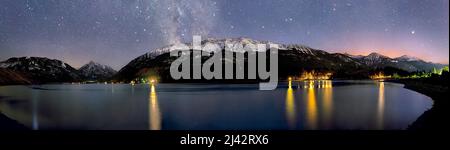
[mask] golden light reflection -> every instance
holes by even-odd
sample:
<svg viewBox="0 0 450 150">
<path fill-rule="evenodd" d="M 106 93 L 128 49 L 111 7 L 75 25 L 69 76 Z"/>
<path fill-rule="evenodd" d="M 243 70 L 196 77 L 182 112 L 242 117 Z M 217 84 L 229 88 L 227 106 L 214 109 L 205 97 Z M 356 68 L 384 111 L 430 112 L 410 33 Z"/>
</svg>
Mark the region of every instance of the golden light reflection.
<svg viewBox="0 0 450 150">
<path fill-rule="evenodd" d="M 286 97 L 286 116 L 288 123 L 288 125 L 290 129 L 294 129 L 296 125 L 296 116 L 295 99 L 292 87 L 291 86 L 291 82 L 293 81 L 289 81 L 289 86 L 287 90 Z"/>
<path fill-rule="evenodd" d="M 158 101 L 155 88 L 155 85 L 152 84 L 151 87 L 151 89 L 149 101 L 149 129 L 152 130 L 160 130 L 161 128 L 161 113 L 159 107 Z"/>
<path fill-rule="evenodd" d="M 332 89 L 332 81 L 330 80 L 326 80 L 321 83 L 323 83 L 322 88 L 323 86 L 323 106 L 324 116 L 323 114 L 324 123 L 328 128 L 330 124 L 331 125 L 332 120 L 333 110 Z"/>
<path fill-rule="evenodd" d="M 288 88 L 292 88 L 292 78 L 290 76 L 288 79 Z"/>
<path fill-rule="evenodd" d="M 309 81 L 309 86 L 308 87 L 309 89 L 313 89 L 314 87 L 314 80 L 310 80 L 312 81 Z"/>
<path fill-rule="evenodd" d="M 379 92 L 378 99 L 377 116 L 377 125 L 378 129 L 383 129 L 384 119 L 384 111 L 385 101 L 384 90 L 385 92 L 384 86 L 384 82 L 379 82 Z"/>
<path fill-rule="evenodd" d="M 307 118 L 307 125 L 309 129 L 317 129 L 317 104 L 315 94 L 314 85 L 314 81 L 310 81 L 309 83 L 310 85 L 308 89 L 307 96 L 307 108 L 306 106 L 307 112 L 306 110 L 307 114 L 306 116 Z"/>
</svg>

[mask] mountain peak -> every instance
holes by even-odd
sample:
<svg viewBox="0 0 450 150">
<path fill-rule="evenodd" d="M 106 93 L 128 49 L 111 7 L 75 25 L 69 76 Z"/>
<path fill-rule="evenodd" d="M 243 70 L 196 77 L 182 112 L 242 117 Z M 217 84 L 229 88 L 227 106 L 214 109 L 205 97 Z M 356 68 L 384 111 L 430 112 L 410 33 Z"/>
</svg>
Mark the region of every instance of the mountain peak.
<svg viewBox="0 0 450 150">
<path fill-rule="evenodd" d="M 86 64 L 83 66 L 95 66 L 104 67 L 108 67 L 106 66 L 101 64 L 91 60 L 92 61 L 90 61 Z"/>
<path fill-rule="evenodd" d="M 102 80 L 110 77 L 116 73 L 116 71 L 110 67 L 109 66 L 100 64 L 93 61 L 88 61 L 90 62 L 82 66 L 79 70 L 81 74 L 85 79 L 92 80 Z"/>
<path fill-rule="evenodd" d="M 76 70 L 74 68 L 60 60 L 55 59 L 51 59 L 44 57 L 12 57 L 7 60 L 0 63 L 0 68 L 4 68 L 21 73 L 25 73 L 28 78 L 32 81 L 41 82 L 60 82 L 77 80 L 79 77 Z"/>
<path fill-rule="evenodd" d="M 373 52 L 368 55 L 366 56 L 372 57 L 377 56 L 388 57 L 386 56 L 385 56 L 376 52 Z"/>
<path fill-rule="evenodd" d="M 359 59 L 364 57 L 366 56 L 360 55 L 354 55 L 346 52 L 343 54 L 349 57 Z"/>
<path fill-rule="evenodd" d="M 374 60 L 375 59 L 390 59 L 390 57 L 384 55 L 374 52 L 370 53 L 370 54 L 366 56 L 366 58 Z"/>
<path fill-rule="evenodd" d="M 421 59 L 417 57 L 405 55 L 403 55 L 394 59 L 406 61 L 420 61 Z"/>
</svg>

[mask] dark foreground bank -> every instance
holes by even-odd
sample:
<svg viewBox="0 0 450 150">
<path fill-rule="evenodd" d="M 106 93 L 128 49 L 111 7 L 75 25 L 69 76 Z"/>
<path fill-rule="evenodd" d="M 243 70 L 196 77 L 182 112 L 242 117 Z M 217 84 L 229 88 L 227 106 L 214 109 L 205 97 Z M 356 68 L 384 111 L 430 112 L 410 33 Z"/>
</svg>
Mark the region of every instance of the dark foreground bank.
<svg viewBox="0 0 450 150">
<path fill-rule="evenodd" d="M 405 88 L 421 93 L 430 97 L 434 102 L 432 108 L 423 113 L 415 122 L 408 127 L 409 130 L 447 130 L 449 126 L 449 122 L 445 120 L 449 117 L 445 114 L 449 114 L 448 93 L 448 79 L 443 77 L 437 78 L 413 79 L 389 80 L 391 82 L 401 83 L 405 85 Z"/>
<path fill-rule="evenodd" d="M 5 130 L 28 130 L 28 128 L 22 124 L 12 119 L 11 119 L 2 113 L 0 109 L 0 131 Z M 0 101 L 5 98 L 1 96 L 0 97 Z"/>
<path fill-rule="evenodd" d="M 9 118 L 0 112 L 0 131 L 3 130 L 30 130 L 27 127 L 21 124 L 16 121 Z"/>
</svg>

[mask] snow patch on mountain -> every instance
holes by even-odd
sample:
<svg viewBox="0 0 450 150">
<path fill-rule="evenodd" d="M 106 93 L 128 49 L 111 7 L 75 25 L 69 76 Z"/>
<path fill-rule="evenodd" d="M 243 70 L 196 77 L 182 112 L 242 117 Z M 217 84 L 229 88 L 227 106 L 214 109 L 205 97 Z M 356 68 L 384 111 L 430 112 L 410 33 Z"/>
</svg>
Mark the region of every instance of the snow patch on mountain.
<svg viewBox="0 0 450 150">
<path fill-rule="evenodd" d="M 395 57 L 396 60 L 403 61 L 423 61 L 421 59 L 413 56 L 404 55 L 396 58 Z"/>
<path fill-rule="evenodd" d="M 79 77 L 77 71 L 69 65 L 60 60 L 44 58 L 45 57 L 14 57 L 0 63 L 0 67 L 24 74 L 33 81 L 40 82 L 63 82 L 77 80 Z"/>
<path fill-rule="evenodd" d="M 302 53 L 314 55 L 313 49 L 309 47 L 303 45 L 295 44 L 281 44 L 268 41 L 261 41 L 243 37 L 238 38 L 227 38 L 223 39 L 209 38 L 201 41 L 202 48 L 206 48 L 206 51 L 219 51 L 225 49 L 225 48 L 233 52 L 245 52 L 242 50 L 258 51 L 257 46 L 258 44 L 262 44 L 266 45 L 266 50 L 269 49 L 271 44 L 277 44 L 279 50 L 296 50 Z M 193 49 L 192 43 L 186 43 L 182 44 L 174 44 L 164 47 L 151 50 L 147 53 L 141 56 L 136 60 L 147 59 L 152 59 L 162 54 L 171 52 L 169 50 L 186 49 L 184 48 Z M 249 46 L 251 43 L 254 47 Z"/>
</svg>

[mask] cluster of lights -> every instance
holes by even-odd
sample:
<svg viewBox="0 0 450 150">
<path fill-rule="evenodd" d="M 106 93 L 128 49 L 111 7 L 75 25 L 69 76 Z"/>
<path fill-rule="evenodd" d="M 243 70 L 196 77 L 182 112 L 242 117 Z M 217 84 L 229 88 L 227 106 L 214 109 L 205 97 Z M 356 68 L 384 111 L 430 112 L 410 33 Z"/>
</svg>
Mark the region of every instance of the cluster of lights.
<svg viewBox="0 0 450 150">
<path fill-rule="evenodd" d="M 306 81 L 307 80 L 303 81 L 303 86 L 300 86 L 300 84 L 301 83 L 297 82 L 299 85 L 298 84 L 297 88 L 303 87 L 304 89 L 311 89 L 316 87 L 319 88 L 332 88 L 332 81 L 330 80 L 310 80 Z M 289 77 L 288 80 L 288 89 L 292 89 L 292 83 L 293 78 L 291 77 Z"/>
<path fill-rule="evenodd" d="M 390 75 L 386 75 L 382 72 L 380 72 L 375 74 L 370 76 L 371 79 L 375 80 L 384 79 L 388 79 L 393 77 Z"/>
<path fill-rule="evenodd" d="M 327 80 L 331 78 L 333 74 L 329 72 L 324 73 L 322 72 L 315 72 L 314 70 L 309 72 L 307 71 L 303 72 L 298 78 L 300 80 Z"/>
<path fill-rule="evenodd" d="M 137 79 L 130 81 L 130 84 L 133 85 L 141 83 L 142 84 L 151 84 L 153 85 L 157 83 L 157 79 L 154 77 L 146 77 L 148 78 L 143 78 Z"/>
</svg>

